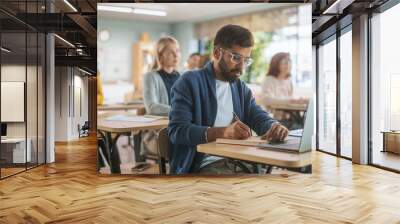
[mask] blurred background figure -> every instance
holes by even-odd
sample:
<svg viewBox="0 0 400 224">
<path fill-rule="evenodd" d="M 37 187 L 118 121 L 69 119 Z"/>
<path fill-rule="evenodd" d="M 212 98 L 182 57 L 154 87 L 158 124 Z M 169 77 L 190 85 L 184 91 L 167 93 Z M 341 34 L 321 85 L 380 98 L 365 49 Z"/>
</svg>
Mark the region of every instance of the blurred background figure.
<svg viewBox="0 0 400 224">
<path fill-rule="evenodd" d="M 156 59 L 154 67 L 153 65 L 153 70 L 145 74 L 143 78 L 143 96 L 146 114 L 151 115 L 156 115 L 167 116 L 171 108 L 170 105 L 170 95 L 172 86 L 178 79 L 180 75 L 177 69 L 181 57 L 180 52 L 179 44 L 177 40 L 170 36 L 166 36 L 159 39 L 155 47 L 155 53 Z M 158 130 L 148 130 L 142 132 L 141 156 L 143 159 L 149 157 L 157 158 L 158 153 L 157 150 L 157 141 L 156 136 Z"/>
<path fill-rule="evenodd" d="M 200 56 L 199 64 L 199 68 L 201 68 L 205 66 L 211 59 L 210 55 L 208 54 L 204 54 Z"/>
<path fill-rule="evenodd" d="M 299 126 L 301 125 L 302 120 L 296 120 L 291 116 L 295 116 L 292 111 L 301 111 L 292 106 L 297 103 L 301 109 L 303 107 L 305 108 L 308 101 L 306 98 L 301 98 L 294 96 L 293 91 L 293 86 L 291 78 L 291 63 L 290 54 L 283 52 L 279 52 L 272 57 L 266 77 L 262 84 L 262 100 L 265 107 L 272 113 L 274 118 L 280 121 L 288 127 Z M 291 107 L 297 110 L 290 110 Z"/>
<path fill-rule="evenodd" d="M 173 85 L 180 75 L 177 69 L 180 59 L 180 51 L 178 41 L 174 38 L 170 36 L 160 38 L 156 45 L 156 60 L 154 70 L 145 74 L 143 80 L 143 96 L 147 114 L 167 116 L 170 110 L 170 92 Z"/>
<path fill-rule="evenodd" d="M 200 63 L 201 57 L 200 53 L 192 53 L 189 57 L 186 63 L 186 69 L 189 70 L 194 70 L 200 68 Z"/>
</svg>

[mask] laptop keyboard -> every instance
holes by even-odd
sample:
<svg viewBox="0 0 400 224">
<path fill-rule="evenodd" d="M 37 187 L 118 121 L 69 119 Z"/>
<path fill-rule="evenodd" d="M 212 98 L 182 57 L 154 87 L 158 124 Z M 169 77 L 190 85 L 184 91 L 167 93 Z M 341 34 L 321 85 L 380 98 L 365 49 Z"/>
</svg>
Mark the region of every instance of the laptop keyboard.
<svg viewBox="0 0 400 224">
<path fill-rule="evenodd" d="M 288 139 L 283 142 L 269 143 L 263 143 L 258 145 L 260 148 L 273 149 L 288 151 L 292 151 L 297 152 L 299 151 L 301 138 L 295 137 L 288 137 Z"/>
</svg>

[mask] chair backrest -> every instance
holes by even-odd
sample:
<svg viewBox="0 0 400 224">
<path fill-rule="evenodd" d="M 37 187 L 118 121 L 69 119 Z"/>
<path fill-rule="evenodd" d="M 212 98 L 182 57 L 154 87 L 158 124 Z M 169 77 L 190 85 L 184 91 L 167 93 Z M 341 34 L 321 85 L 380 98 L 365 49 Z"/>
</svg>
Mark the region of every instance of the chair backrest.
<svg viewBox="0 0 400 224">
<path fill-rule="evenodd" d="M 138 108 L 136 112 L 138 116 L 142 116 L 146 114 L 146 110 L 145 107 L 142 107 Z"/>
<path fill-rule="evenodd" d="M 85 121 L 84 126 L 83 124 L 82 129 L 89 129 L 90 127 L 90 125 L 89 121 Z"/>
<path fill-rule="evenodd" d="M 162 159 L 163 158 L 168 161 L 170 157 L 171 144 L 168 135 L 167 128 L 164 128 L 160 130 L 158 134 L 158 140 L 157 144 L 158 144 L 159 155 Z"/>
</svg>

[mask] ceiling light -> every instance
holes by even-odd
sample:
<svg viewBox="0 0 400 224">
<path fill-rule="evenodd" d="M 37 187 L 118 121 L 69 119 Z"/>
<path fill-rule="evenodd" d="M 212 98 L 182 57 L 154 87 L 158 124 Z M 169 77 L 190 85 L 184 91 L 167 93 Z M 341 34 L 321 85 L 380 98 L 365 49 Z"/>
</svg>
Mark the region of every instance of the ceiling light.
<svg viewBox="0 0 400 224">
<path fill-rule="evenodd" d="M 164 11 L 154 10 L 146 9 L 142 9 L 134 8 L 133 11 L 133 13 L 137 14 L 141 14 L 157 16 L 165 16 L 168 14 Z"/>
<path fill-rule="evenodd" d="M 114 12 L 131 13 L 148 15 L 159 16 L 165 16 L 168 14 L 164 11 L 148 9 L 144 9 L 125 7 L 121 7 L 105 5 L 98 5 L 97 9 L 100 11 L 110 11 Z"/>
<path fill-rule="evenodd" d="M 10 53 L 12 51 L 6 48 L 2 47 L 0 48 L 2 52 L 3 51 L 7 53 Z"/>
<path fill-rule="evenodd" d="M 78 10 L 69 2 L 67 1 L 69 0 L 64 0 L 64 1 L 73 11 L 78 12 Z"/>
<path fill-rule="evenodd" d="M 77 54 L 79 55 L 83 55 L 84 54 L 83 49 L 77 48 L 79 49 L 76 49 Z"/>
<path fill-rule="evenodd" d="M 120 7 L 104 5 L 98 5 L 97 8 L 98 10 L 103 11 L 121 12 L 126 13 L 130 13 L 132 12 L 132 8 L 126 7 Z"/>
<path fill-rule="evenodd" d="M 88 75 L 93 75 L 91 73 L 78 67 L 78 71 L 79 70 L 84 73 Z"/>
<path fill-rule="evenodd" d="M 335 9 L 336 9 L 337 5 L 338 4 L 340 0 L 336 0 L 333 4 L 331 4 L 328 8 L 324 10 L 322 14 L 326 14 L 331 13 L 332 10 Z"/>
<path fill-rule="evenodd" d="M 74 48 L 75 48 L 75 45 L 74 45 L 65 39 L 60 36 L 56 34 L 53 35 L 55 36 L 59 39 L 61 40 L 68 45 Z"/>
<path fill-rule="evenodd" d="M 101 31 L 100 31 L 99 35 L 99 39 L 102 41 L 106 41 L 110 39 L 110 32 L 107 30 L 103 30 Z"/>
<path fill-rule="evenodd" d="M 344 9 L 353 3 L 356 0 L 335 0 L 327 9 L 326 8 L 322 14 L 342 14 Z"/>
</svg>

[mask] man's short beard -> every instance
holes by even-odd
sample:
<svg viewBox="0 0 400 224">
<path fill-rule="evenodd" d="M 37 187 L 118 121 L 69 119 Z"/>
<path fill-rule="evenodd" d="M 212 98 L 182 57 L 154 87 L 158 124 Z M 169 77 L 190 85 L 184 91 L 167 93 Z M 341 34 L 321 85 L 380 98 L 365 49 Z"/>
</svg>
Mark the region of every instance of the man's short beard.
<svg viewBox="0 0 400 224">
<path fill-rule="evenodd" d="M 218 65 L 221 72 L 221 75 L 224 80 L 224 81 L 233 82 L 237 80 L 238 78 L 235 76 L 231 76 L 230 74 L 234 72 L 237 73 L 242 73 L 242 70 L 238 69 L 229 70 L 227 64 L 224 59 L 223 57 L 219 62 Z"/>
</svg>

